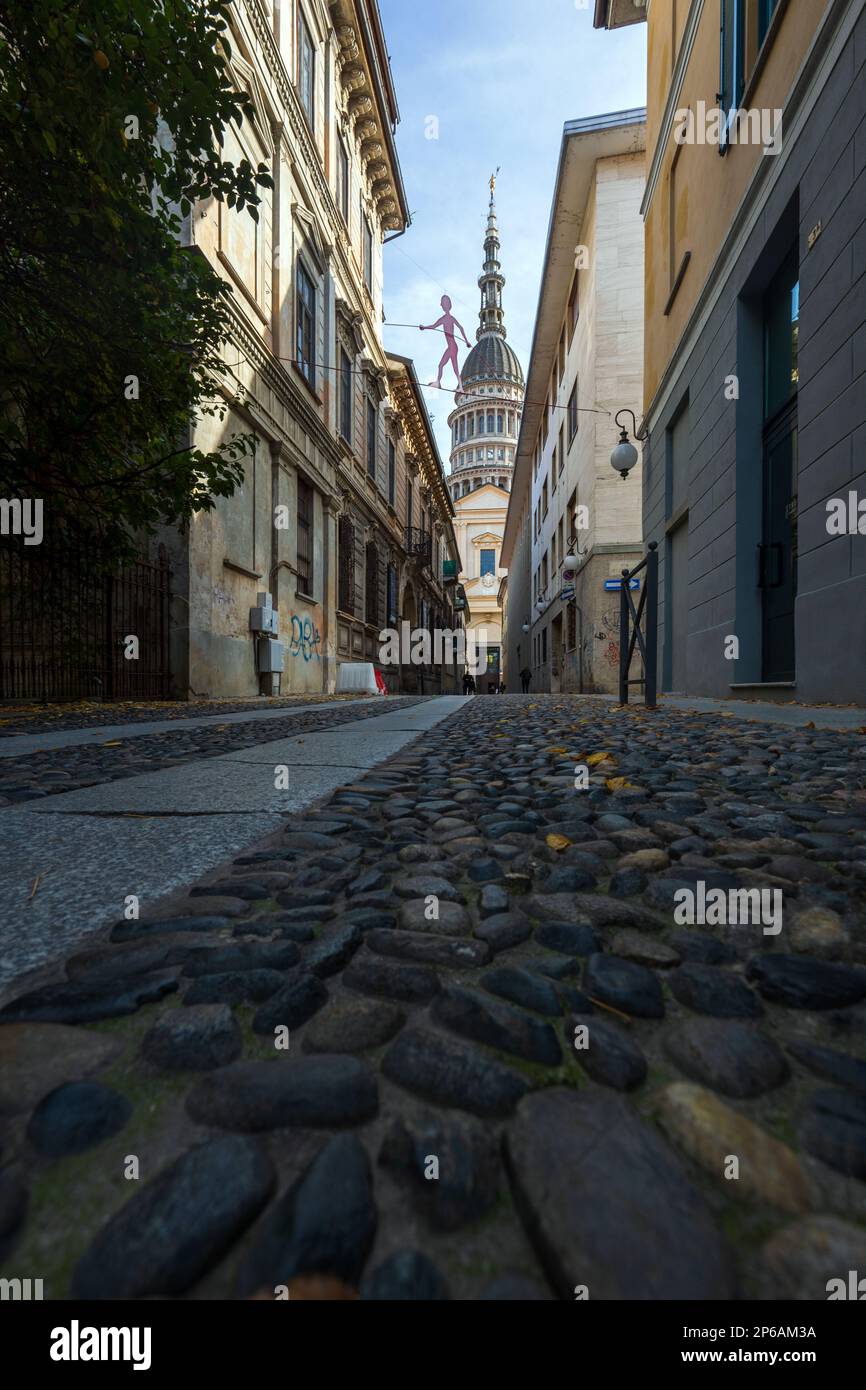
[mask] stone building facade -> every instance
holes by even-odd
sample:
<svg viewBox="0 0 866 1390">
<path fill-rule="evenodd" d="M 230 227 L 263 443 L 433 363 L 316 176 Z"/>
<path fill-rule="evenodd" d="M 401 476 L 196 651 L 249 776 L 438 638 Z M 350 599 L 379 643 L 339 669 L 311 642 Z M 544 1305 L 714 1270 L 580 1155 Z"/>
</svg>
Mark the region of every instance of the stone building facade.
<svg viewBox="0 0 866 1390">
<path fill-rule="evenodd" d="M 184 224 L 184 242 L 211 261 L 230 286 L 234 335 L 224 352 L 233 374 L 226 419 L 198 424 L 194 441 L 208 448 L 238 432 L 256 434 L 255 458 L 247 460 L 243 486 L 181 532 L 163 536 L 173 568 L 172 672 L 176 695 L 253 695 L 274 688 L 260 673 L 248 618 L 260 592 L 271 594 L 284 652 L 281 692 L 333 692 L 341 662 L 376 660 L 379 632 L 393 613 L 395 586 L 398 619 L 404 602 L 435 605 L 429 586 L 444 609 L 449 597 L 429 566 L 416 586 L 417 558 L 411 558 L 410 515 L 418 521 L 425 487 L 433 498 L 423 517 L 440 553 L 456 554 L 449 495 L 434 476 L 438 459 L 427 417 L 417 411 L 411 366 L 388 359 L 382 340 L 382 243 L 406 231 L 409 219 L 394 137 L 399 114 L 376 0 L 289 0 L 281 4 L 237 0 L 229 12 L 232 78 L 251 95 L 256 117 L 225 133 L 225 157 L 266 163 L 275 185 L 264 192 L 258 220 L 211 200 L 195 206 Z M 388 688 L 400 688 L 403 673 L 385 672 Z"/>
<path fill-rule="evenodd" d="M 613 418 L 622 409 L 640 412 L 643 344 L 643 230 L 639 211 L 645 183 L 645 111 L 631 110 L 567 123 L 563 136 L 528 373 L 525 404 L 503 544 L 502 564 L 508 568 L 506 673 L 509 689 L 519 689 L 519 672 L 531 669 L 533 691 L 591 693 L 616 691 L 619 665 L 619 593 L 612 590 L 623 568 L 634 566 L 642 550 L 640 467 L 624 483 L 610 466 L 610 455 L 618 437 Z"/>
</svg>

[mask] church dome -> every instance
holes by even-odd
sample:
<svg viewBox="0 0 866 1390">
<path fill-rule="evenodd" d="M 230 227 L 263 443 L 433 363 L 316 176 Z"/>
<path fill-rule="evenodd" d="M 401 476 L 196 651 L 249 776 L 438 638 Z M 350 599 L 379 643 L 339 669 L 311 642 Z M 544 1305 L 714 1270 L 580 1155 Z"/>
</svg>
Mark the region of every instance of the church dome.
<svg viewBox="0 0 866 1390">
<path fill-rule="evenodd" d="M 491 332 L 481 337 L 469 353 L 462 367 L 462 378 L 464 386 L 480 381 L 496 380 L 511 383 L 521 387 L 525 384 L 522 368 L 514 351 L 499 332 Z"/>
</svg>

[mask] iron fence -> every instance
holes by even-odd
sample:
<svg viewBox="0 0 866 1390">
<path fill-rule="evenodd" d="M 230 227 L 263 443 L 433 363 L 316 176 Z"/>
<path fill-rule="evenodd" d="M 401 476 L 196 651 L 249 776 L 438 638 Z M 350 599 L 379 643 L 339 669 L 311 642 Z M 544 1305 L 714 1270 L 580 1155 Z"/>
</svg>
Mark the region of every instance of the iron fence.
<svg viewBox="0 0 866 1390">
<path fill-rule="evenodd" d="M 628 703 L 630 686 L 637 685 L 644 689 L 645 704 L 649 708 L 657 707 L 658 588 L 658 558 L 657 543 L 651 542 L 643 560 L 632 570 L 623 569 L 620 590 L 620 655 L 619 700 L 623 705 Z M 645 569 L 646 576 L 637 609 L 632 598 L 631 582 Z M 636 644 L 643 660 L 643 675 L 632 680 L 629 675 Z M 644 632 L 640 629 L 643 620 Z"/>
<path fill-rule="evenodd" d="M 171 573 L 166 563 L 131 562 L 109 575 L 101 571 L 86 552 L 65 551 L 61 558 L 42 548 L 25 548 L 19 537 L 0 543 L 0 700 L 46 702 L 80 700 L 166 699 L 170 694 L 169 633 Z"/>
</svg>

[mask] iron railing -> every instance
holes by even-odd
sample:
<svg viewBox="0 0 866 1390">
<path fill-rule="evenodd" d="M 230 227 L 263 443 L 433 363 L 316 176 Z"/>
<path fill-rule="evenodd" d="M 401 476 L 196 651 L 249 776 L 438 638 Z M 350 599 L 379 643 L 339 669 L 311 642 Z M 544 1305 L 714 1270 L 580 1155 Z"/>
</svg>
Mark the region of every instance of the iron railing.
<svg viewBox="0 0 866 1390">
<path fill-rule="evenodd" d="M 405 537 L 405 548 L 407 556 L 417 560 L 423 565 L 432 565 L 432 533 L 416 528 L 406 528 Z"/>
<path fill-rule="evenodd" d="M 658 596 L 658 551 L 656 542 L 651 542 L 643 560 L 632 570 L 623 569 L 620 592 L 620 654 L 619 701 L 623 706 L 629 702 L 629 687 L 635 685 L 643 687 L 646 707 L 655 709 L 657 705 Z M 637 607 L 633 602 L 630 582 L 645 570 L 646 577 Z M 643 663 L 643 675 L 632 680 L 629 675 L 636 644 L 639 649 Z M 644 632 L 640 631 L 643 620 Z"/>
<path fill-rule="evenodd" d="M 169 657 L 171 573 L 167 565 L 135 561 L 112 573 L 99 572 L 87 553 L 66 549 L 61 557 L 42 548 L 27 550 L 18 539 L 0 544 L 0 700 L 49 702 L 85 699 L 164 699 L 170 696 L 170 666 Z M 137 638 L 137 658 L 132 655 L 136 647 L 126 639 Z"/>
</svg>

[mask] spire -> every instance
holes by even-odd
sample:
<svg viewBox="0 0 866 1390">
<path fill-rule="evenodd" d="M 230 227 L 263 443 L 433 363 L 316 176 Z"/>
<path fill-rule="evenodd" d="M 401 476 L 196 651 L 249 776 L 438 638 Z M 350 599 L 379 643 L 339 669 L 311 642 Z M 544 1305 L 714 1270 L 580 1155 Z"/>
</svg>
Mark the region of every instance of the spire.
<svg viewBox="0 0 866 1390">
<path fill-rule="evenodd" d="M 505 339 L 506 335 L 502 305 L 502 290 L 506 280 L 501 272 L 501 263 L 499 257 L 500 247 L 495 198 L 496 180 L 499 168 L 490 178 L 490 196 L 487 226 L 484 244 L 484 257 L 483 270 L 478 282 L 481 293 L 480 325 L 476 335 L 478 340 L 487 335 L 495 334 Z"/>
</svg>

